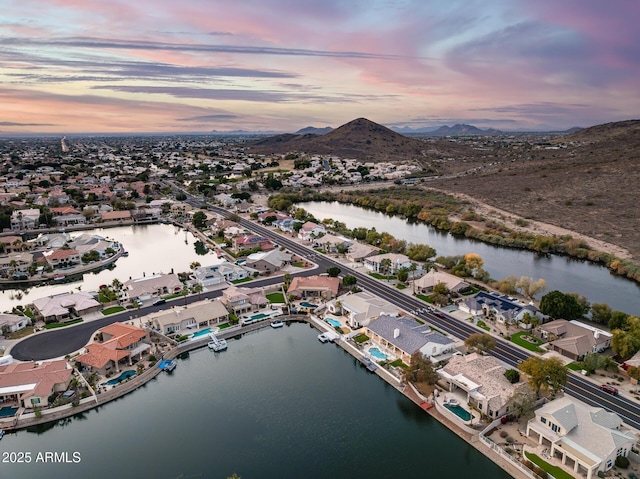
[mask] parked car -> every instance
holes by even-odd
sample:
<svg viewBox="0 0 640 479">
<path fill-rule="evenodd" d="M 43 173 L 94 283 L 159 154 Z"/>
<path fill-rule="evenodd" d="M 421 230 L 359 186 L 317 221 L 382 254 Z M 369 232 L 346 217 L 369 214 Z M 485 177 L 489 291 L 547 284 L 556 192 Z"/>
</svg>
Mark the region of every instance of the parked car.
<svg viewBox="0 0 640 479">
<path fill-rule="evenodd" d="M 604 391 L 615 396 L 616 395 L 618 395 L 618 389 L 610 385 L 604 384 L 603 384 L 599 387 Z"/>
<path fill-rule="evenodd" d="M 161 305 L 166 303 L 166 300 L 164 299 L 157 299 L 151 304 L 156 305 Z"/>
</svg>

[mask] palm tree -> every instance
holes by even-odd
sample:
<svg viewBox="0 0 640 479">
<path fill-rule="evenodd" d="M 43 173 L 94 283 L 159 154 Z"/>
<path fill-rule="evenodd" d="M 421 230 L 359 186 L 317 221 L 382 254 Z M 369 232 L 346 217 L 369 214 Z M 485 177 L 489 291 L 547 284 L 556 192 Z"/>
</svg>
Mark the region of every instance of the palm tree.
<svg viewBox="0 0 640 479">
<path fill-rule="evenodd" d="M 199 302 L 201 298 L 201 294 L 203 290 L 203 286 L 200 284 L 196 284 L 192 287 L 192 291 L 198 294 L 198 300 Z"/>
<path fill-rule="evenodd" d="M 415 296 L 415 272 L 417 269 L 417 265 L 415 262 L 411 262 L 411 263 L 408 269 L 411 273 L 412 284 L 413 288 L 413 293 Z"/>
<path fill-rule="evenodd" d="M 388 275 L 389 272 L 391 268 L 392 263 L 390 259 L 388 258 L 383 258 L 380 263 L 380 267 L 382 271 L 385 276 Z"/>
</svg>

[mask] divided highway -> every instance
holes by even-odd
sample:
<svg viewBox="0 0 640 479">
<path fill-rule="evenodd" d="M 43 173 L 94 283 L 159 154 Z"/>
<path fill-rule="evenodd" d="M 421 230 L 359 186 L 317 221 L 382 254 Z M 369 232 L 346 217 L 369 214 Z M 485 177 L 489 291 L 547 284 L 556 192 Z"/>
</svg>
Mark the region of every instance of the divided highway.
<svg viewBox="0 0 640 479">
<path fill-rule="evenodd" d="M 307 276 L 326 271 L 328 267 L 337 266 L 345 273 L 355 276 L 359 286 L 409 312 L 416 311 L 416 316 L 437 328 L 460 339 L 464 339 L 474 333 L 481 332 L 477 327 L 443 313 L 434 313 L 427 311 L 422 300 L 406 294 L 382 282 L 339 263 L 263 226 L 241 218 L 240 224 L 258 234 L 269 238 L 297 255 L 311 259 L 318 264 L 318 269 L 301 272 L 295 275 Z M 97 329 L 117 321 L 127 321 L 134 317 L 140 317 L 167 307 L 171 304 L 183 304 L 184 299 L 180 298 L 164 305 L 150 306 L 113 315 L 104 318 L 70 327 L 28 337 L 14 346 L 11 353 L 17 360 L 40 360 L 60 357 L 82 348 L 86 344 Z M 601 390 L 599 386 L 579 375 L 571 372 L 565 391 L 591 405 L 602 407 L 619 415 L 631 426 L 640 429 L 640 408 L 636 401 L 620 396 L 613 396 Z M 517 369 L 517 364 L 531 356 L 528 352 L 505 340 L 496 337 L 496 348 L 489 353 Z M 281 282 L 280 276 L 251 282 L 251 288 Z M 199 208 L 203 201 L 187 193 L 187 202 Z M 221 208 L 209 205 L 208 209 L 224 216 L 230 216 L 229 212 Z M 221 290 L 202 293 L 201 298 L 214 298 L 221 295 Z M 196 295 L 187 298 L 188 302 L 197 301 Z"/>
</svg>

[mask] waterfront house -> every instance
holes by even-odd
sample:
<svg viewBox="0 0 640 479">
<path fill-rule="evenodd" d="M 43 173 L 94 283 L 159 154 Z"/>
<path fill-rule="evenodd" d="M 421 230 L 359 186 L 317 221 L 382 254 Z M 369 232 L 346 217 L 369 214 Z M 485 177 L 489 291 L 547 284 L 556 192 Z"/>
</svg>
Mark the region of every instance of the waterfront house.
<svg viewBox="0 0 640 479">
<path fill-rule="evenodd" d="M 48 398 L 55 392 L 62 392 L 67 390 L 72 378 L 73 371 L 68 366 L 66 360 L 57 360 L 53 361 L 46 361 L 39 364 L 34 361 L 18 363 L 14 363 L 4 366 L 0 366 L 0 405 L 12 406 L 21 406 L 25 408 L 44 407 L 49 405 Z"/>
<path fill-rule="evenodd" d="M 336 277 L 322 276 L 315 275 L 315 276 L 304 277 L 298 276 L 294 277 L 288 289 L 287 294 L 295 296 L 300 296 L 306 299 L 315 298 L 320 298 L 325 300 L 329 300 L 335 297 L 338 293 L 340 283 L 340 279 Z"/>
<path fill-rule="evenodd" d="M 27 277 L 29 269 L 34 261 L 34 255 L 26 252 L 21 252 L 19 253 L 11 253 L 6 256 L 0 256 L 0 277 Z"/>
<path fill-rule="evenodd" d="M 456 293 L 467 289 L 470 285 L 457 276 L 444 272 L 433 269 L 414 281 L 415 291 L 424 294 L 431 293 L 435 285 L 442 283 L 447 287 L 448 291 Z"/>
<path fill-rule="evenodd" d="M 331 234 L 326 234 L 326 235 L 313 239 L 313 248 L 320 248 L 324 249 L 327 253 L 336 253 L 340 251 L 346 252 L 353 242 L 354 241 L 343 237 L 339 237 Z"/>
<path fill-rule="evenodd" d="M 63 215 L 55 217 L 54 220 L 57 226 L 64 227 L 79 225 L 86 225 L 86 217 L 81 214 L 69 214 L 67 215 Z"/>
<path fill-rule="evenodd" d="M 387 253 L 374 256 L 370 256 L 364 259 L 364 266 L 371 272 L 394 275 L 400 268 L 409 268 L 412 262 L 406 255 L 393 253 Z M 388 267 L 385 267 L 386 260 L 390 261 Z"/>
<path fill-rule="evenodd" d="M 72 267 L 81 264 L 81 257 L 76 249 L 68 248 L 69 249 L 61 248 L 53 251 L 44 252 L 43 255 L 48 264 L 54 269 L 58 269 Z"/>
<path fill-rule="evenodd" d="M 372 294 L 366 291 L 362 291 L 355 293 L 351 293 L 343 295 L 327 303 L 327 310 L 334 315 L 341 315 L 345 316 L 350 327 L 356 329 L 366 326 L 373 320 L 382 314 L 393 316 L 397 316 L 400 312 L 398 307 L 378 296 Z"/>
<path fill-rule="evenodd" d="M 141 360 L 145 352 L 149 350 L 151 346 L 148 342 L 148 336 L 146 330 L 124 323 L 116 322 L 98 330 L 96 335 L 98 340 L 86 346 L 86 352 L 75 358 L 76 363 L 91 371 L 104 376 L 111 372 L 120 372 L 120 363 L 125 362 L 128 366 L 132 366 L 135 359 Z"/>
<path fill-rule="evenodd" d="M 575 320 L 569 321 L 562 319 L 558 319 L 545 324 L 540 327 L 541 333 L 543 338 L 549 341 L 549 348 L 561 354 L 574 360 L 581 360 L 586 354 L 591 352 L 596 353 L 602 352 L 611 345 L 612 334 L 608 332 L 580 322 Z"/>
<path fill-rule="evenodd" d="M 214 300 L 205 300 L 200 302 L 189 304 L 188 307 L 175 306 L 170 309 L 161 311 L 148 315 L 147 320 L 153 328 L 160 331 L 164 334 L 179 332 L 185 334 L 191 329 L 210 326 L 228 321 L 228 317 L 229 313 L 224 304 L 219 299 Z"/>
<path fill-rule="evenodd" d="M 31 244 L 27 242 L 23 242 L 22 237 L 18 236 L 5 236 L 0 238 L 0 243 L 4 252 L 7 253 L 20 252 L 30 248 Z"/>
<path fill-rule="evenodd" d="M 348 260 L 355 263 L 359 263 L 364 261 L 368 257 L 376 255 L 380 251 L 377 247 L 363 243 L 358 242 L 354 242 L 348 249 L 345 255 Z"/>
<path fill-rule="evenodd" d="M 102 306 L 90 293 L 78 291 L 79 292 L 65 293 L 49 297 L 40 298 L 33 300 L 34 312 L 37 319 L 41 319 L 47 323 L 69 320 L 100 310 Z"/>
<path fill-rule="evenodd" d="M 269 305 L 269 301 L 266 297 L 261 289 L 234 286 L 224 289 L 220 299 L 230 313 L 237 315 L 258 310 L 266 307 Z"/>
<path fill-rule="evenodd" d="M 529 395 L 534 394 L 528 384 L 521 380 L 513 385 L 505 376 L 506 368 L 495 357 L 473 353 L 465 355 L 453 355 L 444 367 L 436 372 L 448 385 L 450 391 L 457 389 L 463 390 L 466 394 L 469 405 L 477 409 L 489 418 L 494 419 L 509 413 L 510 401 L 516 395 Z"/>
<path fill-rule="evenodd" d="M 364 334 L 370 338 L 372 342 L 388 356 L 401 359 L 403 363 L 409 365 L 413 354 L 419 351 L 427 357 L 432 358 L 453 350 L 455 341 L 432 329 L 427 325 L 421 324 L 412 318 L 404 316 L 398 317 L 387 315 L 381 315 L 376 319 L 370 322 L 365 328 Z"/>
<path fill-rule="evenodd" d="M 13 333 L 23 329 L 31 324 L 31 320 L 28 316 L 5 313 L 0 313 L 0 333 Z"/>
<path fill-rule="evenodd" d="M 131 211 L 109 211 L 101 213 L 101 219 L 103 222 L 118 221 L 128 221 L 132 219 Z"/>
<path fill-rule="evenodd" d="M 546 317 L 532 304 L 524 304 L 511 297 L 494 292 L 488 293 L 481 291 L 473 297 L 459 303 L 458 308 L 462 311 L 473 316 L 494 317 L 499 323 L 516 324 L 523 320 L 527 313 L 531 317 L 537 317 L 541 323 Z"/>
<path fill-rule="evenodd" d="M 205 288 L 231 281 L 239 280 L 249 277 L 249 272 L 241 266 L 234 264 L 225 261 L 225 262 L 216 265 L 202 266 L 196 268 L 193 273 L 194 278 L 196 282 Z"/>
<path fill-rule="evenodd" d="M 249 255 L 246 260 L 246 266 L 255 270 L 263 274 L 268 273 L 273 273 L 280 270 L 284 267 L 290 265 L 292 262 L 292 254 L 277 249 L 271 250 L 273 251 L 256 253 Z"/>
<path fill-rule="evenodd" d="M 327 232 L 324 226 L 308 221 L 302 225 L 298 233 L 298 238 L 304 241 L 311 241 L 318 236 L 326 234 Z"/>
<path fill-rule="evenodd" d="M 581 477 L 585 475 L 587 479 L 595 477 L 600 471 L 605 472 L 613 467 L 618 456 L 627 456 L 635 446 L 637 438 L 623 423 L 622 419 L 616 414 L 599 407 L 590 406 L 571 396 L 566 396 L 551 401 L 535 411 L 535 418 L 530 419 L 527 424 L 526 437 L 537 439 L 539 444 L 550 447 L 549 455 L 560 459 L 563 464 L 573 469 L 577 476 Z"/>
<path fill-rule="evenodd" d="M 183 290 L 183 284 L 175 273 L 164 274 L 160 273 L 148 277 L 144 277 L 126 281 L 123 286 L 120 293 L 122 301 L 133 300 L 143 300 L 164 295 L 169 295 L 179 293 Z"/>
</svg>

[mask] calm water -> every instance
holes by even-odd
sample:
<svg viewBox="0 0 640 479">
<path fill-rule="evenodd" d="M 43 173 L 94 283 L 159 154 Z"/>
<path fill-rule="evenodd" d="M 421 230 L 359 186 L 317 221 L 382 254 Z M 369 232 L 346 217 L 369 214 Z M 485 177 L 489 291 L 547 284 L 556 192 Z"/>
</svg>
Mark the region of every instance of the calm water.
<svg viewBox="0 0 640 479">
<path fill-rule="evenodd" d="M 427 244 L 436 249 L 437 255 L 450 256 L 475 252 L 483 258 L 485 268 L 493 278 L 499 279 L 512 275 L 519 277 L 524 275 L 535 279 L 544 278 L 547 282 L 547 291 L 558 290 L 565 292 L 576 292 L 586 297 L 593 303 L 607 303 L 613 308 L 632 314 L 640 314 L 640 286 L 632 281 L 610 274 L 607 268 L 558 256 L 542 256 L 531 252 L 498 247 L 466 239 L 459 239 L 423 224 L 411 224 L 399 217 L 391 217 L 384 214 L 355 206 L 331 202 L 306 202 L 299 205 L 320 220 L 330 218 L 343 222 L 350 228 L 363 227 L 369 228 L 374 227 L 380 232 L 387 231 L 395 237 L 409 242 Z"/>
<path fill-rule="evenodd" d="M 77 464 L 1 464 L 0 477 L 7 479 L 90 477 L 95 479 L 130 478 L 226 478 L 236 471 L 243 479 L 296 478 L 402 478 L 475 477 L 504 479 L 510 476 L 377 377 L 369 373 L 339 347 L 316 341 L 317 332 L 306 325 L 295 324 L 278 330 L 269 329 L 246 335 L 238 341 L 230 341 L 228 351 L 217 355 L 205 349 L 190 353 L 188 359 L 180 361 L 173 375 L 162 374 L 143 388 L 112 403 L 44 430 L 24 431 L 5 436 L 0 445 L 2 451 L 45 452 L 79 452 L 82 460 Z"/>
<path fill-rule="evenodd" d="M 30 288 L 26 293 L 22 290 L 22 298 L 19 299 L 17 290 L 8 290 L 0 292 L 0 311 L 8 310 L 19 304 L 25 305 L 40 297 L 74 291 L 80 287 L 82 291 L 95 291 L 103 284 L 109 284 L 116 278 L 122 282 L 145 275 L 149 276 L 155 273 L 164 273 L 188 271 L 191 262 L 197 261 L 204 265 L 221 262 L 214 253 L 200 256 L 195 253 L 194 244 L 196 239 L 192 234 L 172 225 L 155 224 L 153 225 L 130 226 L 105 229 L 98 229 L 71 233 L 72 238 L 81 234 L 97 234 L 122 243 L 129 256 L 118 259 L 113 270 L 104 270 L 96 274 L 85 274 L 81 281 Z"/>
</svg>

